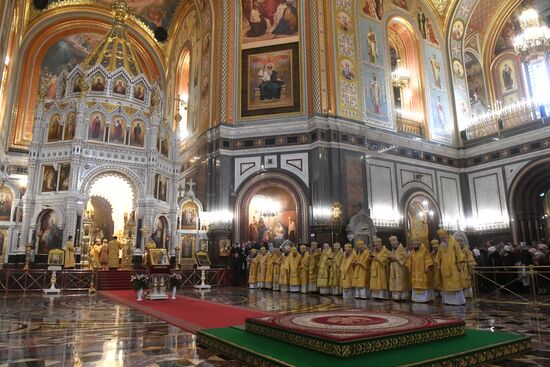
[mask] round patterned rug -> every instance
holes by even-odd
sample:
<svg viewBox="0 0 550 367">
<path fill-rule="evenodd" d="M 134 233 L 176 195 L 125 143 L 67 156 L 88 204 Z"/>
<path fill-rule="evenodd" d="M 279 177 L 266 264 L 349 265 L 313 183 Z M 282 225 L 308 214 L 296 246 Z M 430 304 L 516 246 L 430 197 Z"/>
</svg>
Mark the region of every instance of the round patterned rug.
<svg viewBox="0 0 550 367">
<path fill-rule="evenodd" d="M 465 325 L 463 320 L 452 320 L 435 318 L 428 315 L 417 315 L 393 313 L 373 312 L 357 309 L 281 315 L 249 319 L 247 322 L 268 326 L 272 328 L 281 329 L 295 333 L 314 336 L 341 342 L 345 342 L 398 334 L 408 333 L 435 328 Z"/>
</svg>

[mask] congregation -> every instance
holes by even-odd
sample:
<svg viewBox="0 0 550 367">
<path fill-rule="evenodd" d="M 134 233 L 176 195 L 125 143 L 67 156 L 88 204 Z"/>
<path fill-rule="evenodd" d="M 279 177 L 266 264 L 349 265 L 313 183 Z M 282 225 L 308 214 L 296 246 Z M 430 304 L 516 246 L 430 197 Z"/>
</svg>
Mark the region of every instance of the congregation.
<svg viewBox="0 0 550 367">
<path fill-rule="evenodd" d="M 368 247 L 363 240 L 357 240 L 354 248 L 349 242 L 342 247 L 338 242 L 330 246 L 327 242 L 320 249 L 315 241 L 308 246 L 304 245 L 285 244 L 280 249 L 272 246 L 250 249 L 246 262 L 248 273 L 248 286 L 252 289 L 267 289 L 283 292 L 319 293 L 323 295 L 343 296 L 344 298 L 371 299 L 403 301 L 408 300 L 421 303 L 431 302 L 441 295 L 443 304 L 462 305 L 466 303 L 466 298 L 472 298 L 472 276 L 476 261 L 464 232 L 458 231 L 450 236 L 444 228 L 437 231 L 438 238 L 431 241 L 430 246 L 420 243 L 420 239 L 412 238 L 410 246 L 404 246 L 394 235 L 389 238 L 391 250 L 383 244 L 380 238 L 373 238 L 372 248 Z M 240 251 L 234 251 L 233 267 L 245 268 L 245 264 L 236 265 Z"/>
</svg>

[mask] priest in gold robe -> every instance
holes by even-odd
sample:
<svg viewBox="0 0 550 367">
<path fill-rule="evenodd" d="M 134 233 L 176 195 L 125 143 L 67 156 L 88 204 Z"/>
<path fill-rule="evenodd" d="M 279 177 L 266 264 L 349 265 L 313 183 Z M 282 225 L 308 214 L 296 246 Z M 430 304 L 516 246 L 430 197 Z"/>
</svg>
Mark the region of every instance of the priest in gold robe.
<svg viewBox="0 0 550 367">
<path fill-rule="evenodd" d="M 301 263 L 300 267 L 301 289 L 300 288 L 301 293 L 308 293 L 308 288 L 310 283 L 309 280 L 309 268 L 311 265 L 310 261 L 311 259 L 309 251 L 306 245 L 300 245 L 300 255 L 302 256 Z"/>
<path fill-rule="evenodd" d="M 100 248 L 99 257 L 102 271 L 103 270 L 108 270 L 109 260 L 109 248 L 108 241 L 107 239 L 103 239 L 102 244 Z"/>
<path fill-rule="evenodd" d="M 256 289 L 260 289 L 264 288 L 267 268 L 267 252 L 265 247 L 261 247 L 258 255 L 258 265 L 257 284 Z"/>
<path fill-rule="evenodd" d="M 290 276 L 290 266 L 289 262 L 290 258 L 290 245 L 285 245 L 283 249 L 283 254 L 280 261 L 281 265 L 280 266 L 280 272 L 279 283 L 281 292 L 289 292 Z"/>
<path fill-rule="evenodd" d="M 462 278 L 463 285 L 465 298 L 473 298 L 472 279 L 473 272 L 476 265 L 476 261 L 471 250 L 470 250 L 468 238 L 464 232 L 459 230 L 453 236 L 455 240 L 458 244 L 462 251 L 463 255 L 462 261 L 459 265 L 461 278 Z"/>
<path fill-rule="evenodd" d="M 75 258 L 76 254 L 75 248 L 72 240 L 72 236 L 69 236 L 65 246 L 65 253 L 64 268 L 67 269 L 74 269 L 76 264 Z"/>
<path fill-rule="evenodd" d="M 436 260 L 439 247 L 439 239 L 434 239 L 430 242 L 431 246 L 430 255 L 434 264 L 432 271 L 432 278 L 434 294 L 434 298 L 440 295 L 441 287 L 441 276 L 440 269 L 439 265 Z"/>
<path fill-rule="evenodd" d="M 333 259 L 331 268 L 329 285 L 331 289 L 332 295 L 338 296 L 342 294 L 341 281 L 341 265 L 343 258 L 343 254 L 340 243 L 333 243 Z"/>
<path fill-rule="evenodd" d="M 382 240 L 379 238 L 373 238 L 374 246 L 373 251 L 370 256 L 371 263 L 370 264 L 371 269 L 370 278 L 370 285 L 371 297 L 374 299 L 389 299 L 388 286 L 388 262 L 390 254 L 389 250 L 382 244 Z"/>
<path fill-rule="evenodd" d="M 90 246 L 89 255 L 89 268 L 93 270 L 94 269 L 98 269 L 101 267 L 99 259 L 101 246 L 101 241 L 97 238 L 94 244 Z"/>
<path fill-rule="evenodd" d="M 444 304 L 453 305 L 464 305 L 466 302 L 464 295 L 462 278 L 460 272 L 459 265 L 463 260 L 463 252 L 453 238 L 448 236 L 447 231 L 442 228 L 437 231 L 440 242 L 436 258 L 436 263 L 439 264 L 439 271 L 441 279 L 441 290 L 442 300 Z"/>
<path fill-rule="evenodd" d="M 341 281 L 343 293 L 343 298 L 352 298 L 354 295 L 354 286 L 353 282 L 354 276 L 354 266 L 357 256 L 351 244 L 348 243 L 344 245 L 344 252 L 343 259 L 340 270 L 341 274 Z"/>
<path fill-rule="evenodd" d="M 259 258 L 256 249 L 251 249 L 250 254 L 250 259 L 248 269 L 249 267 L 249 276 L 248 280 L 249 288 L 252 289 L 256 289 L 257 287 L 257 279 L 259 268 Z"/>
<path fill-rule="evenodd" d="M 267 262 L 266 268 L 265 281 L 264 288 L 268 289 L 272 289 L 273 287 L 273 276 L 275 253 L 275 249 L 271 248 L 266 255 L 267 257 L 266 264 Z"/>
<path fill-rule="evenodd" d="M 369 265 L 370 251 L 366 247 L 366 246 L 363 240 L 356 241 L 357 251 L 357 256 L 354 262 L 354 271 L 353 286 L 355 290 L 355 298 L 366 299 L 371 295 L 368 288 L 368 283 L 370 279 L 369 272 L 370 268 Z"/>
<path fill-rule="evenodd" d="M 122 248 L 122 244 L 118 241 L 117 236 L 113 236 L 113 238 L 108 244 L 108 268 L 111 269 L 118 269 L 120 265 L 119 260 L 120 251 Z"/>
<path fill-rule="evenodd" d="M 318 247 L 318 242 L 312 242 L 310 246 L 309 253 L 310 257 L 309 261 L 308 270 L 309 273 L 308 278 L 309 283 L 308 286 L 308 292 L 317 292 L 318 290 L 317 282 L 318 270 L 318 265 L 321 254 L 321 250 Z"/>
<path fill-rule="evenodd" d="M 430 302 L 433 298 L 432 281 L 432 276 L 433 260 L 427 248 L 421 244 L 419 238 L 416 237 L 412 239 L 412 249 L 408 258 L 406 265 L 410 272 L 411 278 L 412 298 L 412 302 L 423 303 Z"/>
<path fill-rule="evenodd" d="M 300 292 L 301 288 L 301 274 L 300 270 L 302 257 L 298 252 L 297 247 L 292 247 L 290 252 L 289 261 L 288 259 L 289 267 L 289 280 L 290 292 Z"/>
<path fill-rule="evenodd" d="M 273 280 L 273 285 L 272 289 L 275 291 L 279 291 L 280 289 L 280 283 L 281 263 L 283 259 L 284 261 L 284 257 L 281 252 L 280 248 L 274 248 L 273 251 L 273 275 L 272 282 Z"/>
<path fill-rule="evenodd" d="M 389 288 L 392 298 L 397 301 L 406 300 L 410 298 L 410 278 L 408 268 L 405 266 L 408 258 L 408 254 L 405 248 L 398 240 L 396 236 L 392 236 L 389 238 L 392 249 L 390 257 L 390 271 Z"/>
<path fill-rule="evenodd" d="M 329 244 L 325 243 L 323 247 L 322 253 L 319 262 L 318 275 L 317 280 L 317 284 L 319 291 L 320 295 L 326 295 L 330 294 L 330 279 L 332 260 L 332 250 Z"/>
</svg>

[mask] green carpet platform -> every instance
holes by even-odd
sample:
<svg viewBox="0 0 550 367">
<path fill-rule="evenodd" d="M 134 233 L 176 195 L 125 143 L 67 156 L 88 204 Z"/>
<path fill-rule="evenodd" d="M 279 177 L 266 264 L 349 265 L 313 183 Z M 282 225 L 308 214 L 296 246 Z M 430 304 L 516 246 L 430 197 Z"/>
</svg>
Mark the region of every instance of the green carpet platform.
<svg viewBox="0 0 550 367">
<path fill-rule="evenodd" d="M 427 315 L 418 315 L 376 312 L 355 309 L 270 316 L 251 318 L 246 318 L 245 327 L 247 331 L 337 357 L 347 357 L 396 348 L 464 335 L 466 330 L 464 321 L 435 318 Z"/>
<path fill-rule="evenodd" d="M 334 311 L 268 316 L 246 320 L 245 326 L 200 330 L 197 334 L 197 342 L 253 366 L 320 367 L 330 367 L 339 365 L 353 367 L 380 366 L 473 366 L 494 361 L 531 350 L 530 338 L 517 334 L 466 329 L 462 320 L 445 320 L 424 316 L 370 312 L 362 310 L 350 309 Z"/>
</svg>

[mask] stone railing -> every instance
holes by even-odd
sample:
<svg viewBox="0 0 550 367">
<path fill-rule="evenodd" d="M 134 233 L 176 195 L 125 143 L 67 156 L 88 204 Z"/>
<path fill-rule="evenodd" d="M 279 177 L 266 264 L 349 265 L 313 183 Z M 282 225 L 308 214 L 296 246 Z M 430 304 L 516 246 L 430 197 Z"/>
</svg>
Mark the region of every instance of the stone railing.
<svg viewBox="0 0 550 367">
<path fill-rule="evenodd" d="M 424 136 L 423 127 L 423 123 L 418 121 L 413 120 L 398 116 L 396 119 L 398 132 L 401 133 L 422 137 Z"/>
</svg>

